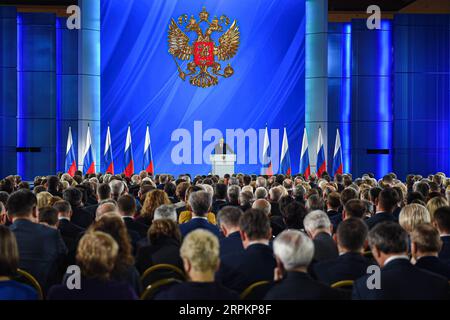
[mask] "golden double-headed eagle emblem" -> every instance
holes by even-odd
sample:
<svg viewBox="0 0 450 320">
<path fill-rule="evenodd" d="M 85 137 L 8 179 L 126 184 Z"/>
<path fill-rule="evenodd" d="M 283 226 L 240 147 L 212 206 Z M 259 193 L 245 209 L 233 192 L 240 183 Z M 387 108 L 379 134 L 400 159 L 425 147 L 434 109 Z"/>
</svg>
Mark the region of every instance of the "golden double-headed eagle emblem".
<svg viewBox="0 0 450 320">
<path fill-rule="evenodd" d="M 208 13 L 204 7 L 200 13 L 198 22 L 192 15 L 190 20 L 186 14 L 179 16 L 177 23 L 173 18 L 170 23 L 168 34 L 169 52 L 173 57 L 178 69 L 179 76 L 183 81 L 190 75 L 189 81 L 192 85 L 204 88 L 210 87 L 218 84 L 218 77 L 221 76 L 225 78 L 231 77 L 235 72 L 229 63 L 225 68 L 221 74 L 222 66 L 218 61 L 227 61 L 236 55 L 240 41 L 240 35 L 236 20 L 230 24 L 230 19 L 223 14 L 220 18 L 214 17 L 210 22 Z M 194 59 L 188 63 L 186 72 L 181 68 L 178 60 L 188 61 Z M 218 40 L 218 47 L 212 38 L 214 32 L 223 33 Z M 186 33 L 190 33 L 194 32 L 197 36 L 195 40 L 190 45 L 190 39 Z M 206 24 L 207 29 L 204 33 L 202 27 Z M 223 31 L 225 27 L 229 27 L 227 31 Z M 184 27 L 184 32 L 180 29 Z"/>
</svg>

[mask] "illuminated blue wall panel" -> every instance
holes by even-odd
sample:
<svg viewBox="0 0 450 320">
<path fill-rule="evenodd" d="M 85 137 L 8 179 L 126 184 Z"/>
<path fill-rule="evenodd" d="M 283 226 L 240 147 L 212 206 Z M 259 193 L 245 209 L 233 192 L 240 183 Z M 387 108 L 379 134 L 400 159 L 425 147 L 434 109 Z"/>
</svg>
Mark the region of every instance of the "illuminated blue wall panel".
<svg viewBox="0 0 450 320">
<path fill-rule="evenodd" d="M 17 15 L 15 7 L 0 7 L 0 104 L 0 178 L 16 172 L 16 134 L 17 98 L 17 55 L 16 46 L 17 38 L 16 17 Z"/>
<path fill-rule="evenodd" d="M 351 116 L 351 23 L 329 23 L 328 28 L 328 139 L 329 143 L 328 152 L 328 158 L 329 160 L 328 167 L 332 174 L 332 161 L 334 153 L 334 148 L 336 136 L 336 130 L 339 129 L 343 154 L 343 166 L 344 172 L 351 172 L 351 159 L 350 138 Z"/>
<path fill-rule="evenodd" d="M 382 21 L 380 30 L 369 30 L 366 25 L 366 20 L 352 20 L 352 33 L 351 37 L 352 55 L 352 71 L 351 86 L 352 90 L 351 107 L 351 136 L 352 172 L 356 177 L 368 172 L 373 172 L 379 178 L 392 170 L 392 130 L 393 112 L 392 89 L 393 80 L 392 27 L 391 21 Z M 390 154 L 368 154 L 367 149 L 388 149 Z"/>
<path fill-rule="evenodd" d="M 78 124 L 78 32 L 75 28 L 71 30 L 66 27 L 66 18 L 58 17 L 56 23 L 56 30 L 57 66 L 56 70 L 57 92 L 57 161 L 57 171 L 63 171 L 64 169 L 66 147 L 69 125 L 72 129 L 72 134 L 75 151 L 77 150 Z"/>
<path fill-rule="evenodd" d="M 32 147 L 41 148 L 39 152 L 23 152 L 17 154 L 17 166 L 18 174 L 22 175 L 24 179 L 31 179 L 38 175 L 54 174 L 56 165 L 56 58 L 55 15 L 46 13 L 19 13 L 17 24 L 18 39 L 17 50 L 17 103 L 17 147 Z"/>
<path fill-rule="evenodd" d="M 441 171 L 450 174 L 450 77 L 450 15 L 396 15 L 394 21 L 395 88 L 394 109 L 394 169 L 403 177 L 410 172 L 425 175 Z"/>
</svg>

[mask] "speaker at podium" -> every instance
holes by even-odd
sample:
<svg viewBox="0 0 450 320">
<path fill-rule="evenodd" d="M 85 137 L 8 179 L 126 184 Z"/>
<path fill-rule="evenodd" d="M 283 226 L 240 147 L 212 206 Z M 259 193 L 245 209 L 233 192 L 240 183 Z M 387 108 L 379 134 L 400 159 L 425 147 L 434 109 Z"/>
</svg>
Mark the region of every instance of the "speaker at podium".
<svg viewBox="0 0 450 320">
<path fill-rule="evenodd" d="M 222 137 L 217 144 L 214 149 L 214 154 L 210 155 L 210 159 L 212 166 L 212 174 L 222 177 L 226 174 L 234 174 L 234 170 L 236 159 L 236 155 L 228 144 L 225 143 Z"/>
</svg>

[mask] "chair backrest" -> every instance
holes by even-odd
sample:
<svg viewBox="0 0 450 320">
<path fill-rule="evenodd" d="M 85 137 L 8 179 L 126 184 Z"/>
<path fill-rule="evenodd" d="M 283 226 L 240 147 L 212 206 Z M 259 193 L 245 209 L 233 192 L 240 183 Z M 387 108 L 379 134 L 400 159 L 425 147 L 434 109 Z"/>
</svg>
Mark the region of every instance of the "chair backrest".
<svg viewBox="0 0 450 320">
<path fill-rule="evenodd" d="M 41 300 L 43 299 L 43 292 L 41 286 L 37 280 L 29 273 L 21 269 L 17 269 L 17 274 L 14 278 L 15 281 L 25 284 L 33 288 L 37 291 L 38 295 L 38 299 Z"/>
<path fill-rule="evenodd" d="M 339 281 L 332 284 L 331 287 L 334 288 L 347 289 L 351 290 L 353 287 L 354 281 L 352 280 L 341 280 L 343 281 Z"/>
<path fill-rule="evenodd" d="M 254 283 L 249 286 L 241 293 L 240 298 L 242 300 L 262 300 L 265 296 L 266 294 L 272 286 L 272 283 L 268 281 L 261 281 Z"/>
<path fill-rule="evenodd" d="M 182 281 L 178 279 L 173 278 L 169 278 L 167 279 L 163 279 L 159 280 L 154 283 L 149 285 L 144 291 L 141 295 L 140 299 L 143 300 L 152 300 L 156 295 L 158 293 L 164 288 L 177 283 L 181 283 Z"/>
<path fill-rule="evenodd" d="M 173 265 L 167 264 L 159 264 L 153 266 L 149 268 L 143 273 L 141 277 L 141 281 L 143 288 L 147 288 L 150 285 L 162 279 L 168 279 L 172 278 L 180 280 L 185 282 L 186 278 L 185 273 L 179 268 Z"/>
</svg>

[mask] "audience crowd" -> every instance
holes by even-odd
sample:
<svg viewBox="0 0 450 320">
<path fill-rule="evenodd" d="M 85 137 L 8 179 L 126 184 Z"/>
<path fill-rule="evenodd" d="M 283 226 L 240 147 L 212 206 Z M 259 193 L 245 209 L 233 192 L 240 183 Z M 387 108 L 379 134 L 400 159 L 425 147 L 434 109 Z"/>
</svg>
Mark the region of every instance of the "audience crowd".
<svg viewBox="0 0 450 320">
<path fill-rule="evenodd" d="M 450 179 L 440 172 L 429 176 L 409 175 L 403 183 L 391 172 L 378 181 L 371 173 L 355 179 L 349 174 L 331 176 L 326 173 L 319 177 L 313 174 L 306 179 L 302 176 L 264 176 L 237 174 L 220 177 L 212 175 L 191 177 L 188 173 L 175 177 L 165 174 L 151 176 L 144 171 L 129 178 L 124 175 L 98 174 L 84 175 L 78 171 L 73 177 L 66 173 L 45 177 L 36 177 L 33 182 L 22 181 L 20 176 L 9 176 L 0 181 L 0 299 L 13 300 L 87 300 L 133 300 L 138 298 L 161 300 L 226 300 L 249 299 L 286 300 L 334 300 L 449 299 L 450 261 Z"/>
</svg>

